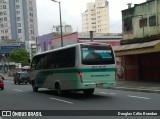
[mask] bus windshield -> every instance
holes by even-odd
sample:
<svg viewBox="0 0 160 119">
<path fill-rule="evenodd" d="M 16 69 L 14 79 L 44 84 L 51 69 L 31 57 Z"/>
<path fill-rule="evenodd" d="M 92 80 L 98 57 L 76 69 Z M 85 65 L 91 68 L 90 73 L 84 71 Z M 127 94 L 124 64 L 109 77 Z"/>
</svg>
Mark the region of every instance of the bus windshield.
<svg viewBox="0 0 160 119">
<path fill-rule="evenodd" d="M 113 51 L 111 46 L 107 46 L 95 45 L 81 45 L 82 60 L 82 64 L 87 65 L 95 65 L 114 64 L 115 62 Z"/>
</svg>

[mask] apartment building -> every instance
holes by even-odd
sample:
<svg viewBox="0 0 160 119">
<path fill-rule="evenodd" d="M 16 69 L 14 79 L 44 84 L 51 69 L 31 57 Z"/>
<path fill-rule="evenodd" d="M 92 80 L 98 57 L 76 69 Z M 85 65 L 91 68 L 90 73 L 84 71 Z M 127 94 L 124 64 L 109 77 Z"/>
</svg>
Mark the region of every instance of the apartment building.
<svg viewBox="0 0 160 119">
<path fill-rule="evenodd" d="M 36 0 L 0 0 L 0 40 L 7 39 L 16 40 L 18 39 L 22 42 L 29 43 L 29 41 L 36 41 L 36 37 L 38 33 L 37 22 L 37 15 L 36 4 Z"/>
<path fill-rule="evenodd" d="M 93 2 L 87 3 L 87 10 L 83 13 L 82 14 L 82 32 L 86 32 L 93 31 L 96 33 L 108 33 L 110 32 L 109 23 L 109 2 L 106 0 L 95 0 L 95 2 Z"/>
</svg>

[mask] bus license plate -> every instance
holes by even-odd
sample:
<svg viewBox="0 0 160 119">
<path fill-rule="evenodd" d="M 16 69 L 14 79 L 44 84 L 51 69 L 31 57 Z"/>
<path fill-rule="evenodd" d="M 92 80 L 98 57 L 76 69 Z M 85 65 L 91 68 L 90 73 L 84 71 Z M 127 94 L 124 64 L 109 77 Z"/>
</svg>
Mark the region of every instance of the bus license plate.
<svg viewBox="0 0 160 119">
<path fill-rule="evenodd" d="M 103 83 L 98 83 L 97 82 L 96 87 L 102 87 L 103 85 Z"/>
</svg>

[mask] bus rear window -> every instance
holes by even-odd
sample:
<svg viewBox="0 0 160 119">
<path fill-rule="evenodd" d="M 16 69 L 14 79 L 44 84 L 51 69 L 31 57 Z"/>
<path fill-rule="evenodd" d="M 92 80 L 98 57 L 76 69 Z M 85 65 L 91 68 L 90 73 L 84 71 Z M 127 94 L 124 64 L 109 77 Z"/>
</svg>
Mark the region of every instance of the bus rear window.
<svg viewBox="0 0 160 119">
<path fill-rule="evenodd" d="M 91 45 L 93 46 L 89 45 L 81 45 L 82 60 L 82 64 L 87 65 L 99 65 L 104 64 L 102 65 L 109 64 L 114 64 L 115 62 L 113 51 L 111 47 L 112 46 L 108 46 L 94 45 L 95 46 Z"/>
</svg>

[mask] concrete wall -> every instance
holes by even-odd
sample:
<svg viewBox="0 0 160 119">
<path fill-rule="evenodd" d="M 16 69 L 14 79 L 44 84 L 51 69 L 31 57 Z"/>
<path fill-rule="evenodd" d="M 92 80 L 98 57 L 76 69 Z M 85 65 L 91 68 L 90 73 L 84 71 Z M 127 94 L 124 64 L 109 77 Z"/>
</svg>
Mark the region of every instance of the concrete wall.
<svg viewBox="0 0 160 119">
<path fill-rule="evenodd" d="M 133 29 L 129 31 L 123 31 L 124 34 L 123 35 L 124 40 L 139 38 L 141 38 L 148 37 L 152 35 L 160 34 L 160 25 L 159 27 L 160 21 L 160 0 L 153 0 L 151 1 L 145 2 L 140 4 L 136 4 L 133 8 L 127 9 L 122 11 L 123 25 L 124 23 L 124 19 L 127 18 L 131 18 L 132 20 L 132 25 Z M 156 25 L 151 26 L 149 20 L 150 22 L 150 17 L 151 17 L 154 16 L 156 17 Z M 143 19 L 141 18 L 147 19 L 147 25 L 142 27 L 140 27 L 140 19 Z"/>
<path fill-rule="evenodd" d="M 50 34 L 47 34 L 40 36 L 37 37 L 37 52 L 41 52 L 46 51 L 51 49 L 51 40 L 53 36 L 53 33 L 48 33 Z"/>
<path fill-rule="evenodd" d="M 76 32 L 66 35 L 63 36 L 63 46 L 65 46 L 77 43 L 78 41 L 78 34 L 79 33 Z M 55 37 L 57 38 L 52 38 L 51 44 L 54 49 L 56 48 L 60 48 L 61 46 L 61 37 Z"/>
</svg>

